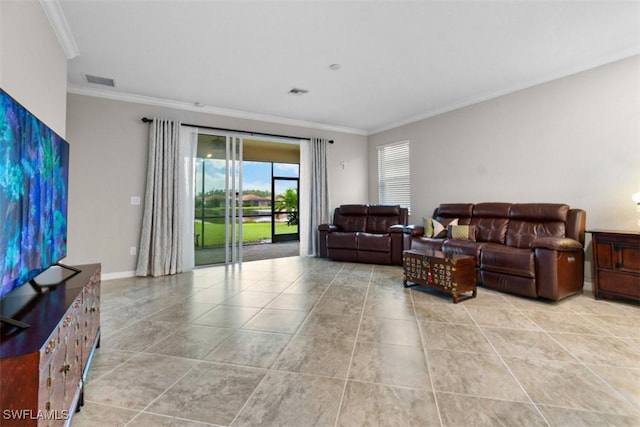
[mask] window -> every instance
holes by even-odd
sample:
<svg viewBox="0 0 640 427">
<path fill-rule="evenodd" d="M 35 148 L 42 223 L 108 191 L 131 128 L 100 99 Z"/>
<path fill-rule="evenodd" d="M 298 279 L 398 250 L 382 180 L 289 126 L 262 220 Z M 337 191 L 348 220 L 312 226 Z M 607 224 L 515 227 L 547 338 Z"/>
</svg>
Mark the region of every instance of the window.
<svg viewBox="0 0 640 427">
<path fill-rule="evenodd" d="M 379 202 L 383 204 L 397 204 L 410 209 L 410 170 L 409 161 L 410 157 L 409 140 L 383 145 L 378 147 L 378 178 Z"/>
</svg>

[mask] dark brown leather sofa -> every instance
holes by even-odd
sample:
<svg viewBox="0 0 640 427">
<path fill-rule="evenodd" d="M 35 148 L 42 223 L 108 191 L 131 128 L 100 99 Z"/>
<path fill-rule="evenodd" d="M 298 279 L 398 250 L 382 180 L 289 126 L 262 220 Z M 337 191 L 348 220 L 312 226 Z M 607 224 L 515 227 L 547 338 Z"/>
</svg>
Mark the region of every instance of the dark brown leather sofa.
<svg viewBox="0 0 640 427">
<path fill-rule="evenodd" d="M 318 253 L 320 257 L 343 261 L 382 264 L 402 264 L 403 239 L 403 231 L 408 222 L 408 210 L 399 206 L 385 205 L 352 204 L 350 205 L 342 205 L 335 209 L 332 224 L 321 224 L 318 228 Z"/>
<path fill-rule="evenodd" d="M 405 248 L 438 250 L 447 253 L 465 254 L 476 257 L 478 272 L 478 283 L 488 288 L 524 296 L 557 300 L 582 290 L 584 279 L 584 242 L 586 211 L 579 209 L 571 209 L 567 204 L 543 204 L 480 203 L 476 204 L 442 204 L 434 210 L 433 218 L 446 226 L 456 219 L 460 225 L 474 225 L 470 230 L 474 235 L 468 240 L 423 237 L 424 225 L 409 225 L 405 230 Z"/>
</svg>

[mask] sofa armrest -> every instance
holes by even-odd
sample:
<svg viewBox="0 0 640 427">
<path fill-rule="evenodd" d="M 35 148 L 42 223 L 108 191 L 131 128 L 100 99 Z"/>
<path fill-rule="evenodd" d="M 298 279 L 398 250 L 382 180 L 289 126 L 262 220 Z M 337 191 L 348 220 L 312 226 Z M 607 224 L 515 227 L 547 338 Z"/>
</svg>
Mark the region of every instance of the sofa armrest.
<svg viewBox="0 0 640 427">
<path fill-rule="evenodd" d="M 396 224 L 398 225 L 393 225 L 389 227 L 389 233 L 400 233 L 400 234 L 404 232 L 405 226 L 401 224 Z"/>
<path fill-rule="evenodd" d="M 424 226 L 415 224 L 416 225 L 409 225 L 404 227 L 404 233 L 413 236 L 423 236 L 424 234 Z"/>
<path fill-rule="evenodd" d="M 422 237 L 424 234 L 424 225 L 406 225 L 403 230 L 403 249 L 411 249 L 414 237 Z"/>
<path fill-rule="evenodd" d="M 535 255 L 536 271 L 535 276 L 537 297 L 553 300 L 558 300 L 582 290 L 584 286 L 584 250 L 564 250 L 555 248 L 551 249 L 543 247 L 539 247 L 535 249 Z M 563 238 L 554 240 L 574 242 L 580 243 L 572 239 Z M 559 241 L 557 246 L 562 246 Z"/>
<path fill-rule="evenodd" d="M 542 237 L 534 240 L 532 244 L 533 249 L 540 248 L 553 250 L 560 251 L 573 251 L 582 250 L 583 248 L 582 244 L 578 241 L 573 239 L 566 238 L 550 237 Z"/>
<path fill-rule="evenodd" d="M 319 257 L 326 258 L 328 257 L 327 237 L 331 233 L 340 230 L 338 226 L 331 224 L 320 224 L 318 227 L 318 236 L 316 244 L 316 253 Z"/>
</svg>

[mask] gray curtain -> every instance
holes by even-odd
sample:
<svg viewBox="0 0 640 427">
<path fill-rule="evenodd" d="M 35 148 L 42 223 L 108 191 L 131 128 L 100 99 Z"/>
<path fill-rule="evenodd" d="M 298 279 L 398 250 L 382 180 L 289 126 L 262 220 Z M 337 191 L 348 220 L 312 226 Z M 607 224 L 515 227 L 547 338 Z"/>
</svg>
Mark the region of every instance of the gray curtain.
<svg viewBox="0 0 640 427">
<path fill-rule="evenodd" d="M 158 276 L 172 274 L 182 271 L 182 229 L 181 225 L 184 220 L 180 214 L 180 191 L 179 187 L 180 155 L 180 122 L 154 118 L 149 127 L 149 149 L 147 179 L 142 228 L 136 274 L 138 276 Z"/>
<path fill-rule="evenodd" d="M 328 140 L 324 138 L 311 138 L 310 143 L 310 169 L 311 174 L 310 181 L 310 234 L 309 238 L 310 246 L 313 255 L 317 255 L 318 251 L 318 225 L 330 222 L 330 208 L 329 187 L 327 151 L 328 147 Z"/>
</svg>

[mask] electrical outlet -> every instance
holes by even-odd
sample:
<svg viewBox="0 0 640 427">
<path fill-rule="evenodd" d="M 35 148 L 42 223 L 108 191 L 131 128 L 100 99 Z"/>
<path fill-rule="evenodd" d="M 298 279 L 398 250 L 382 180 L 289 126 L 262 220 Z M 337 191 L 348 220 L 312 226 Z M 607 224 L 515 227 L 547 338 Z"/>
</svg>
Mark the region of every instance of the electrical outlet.
<svg viewBox="0 0 640 427">
<path fill-rule="evenodd" d="M 137 247 L 133 246 L 131 247 L 130 248 L 130 255 L 134 256 L 135 255 L 137 254 Z"/>
</svg>

